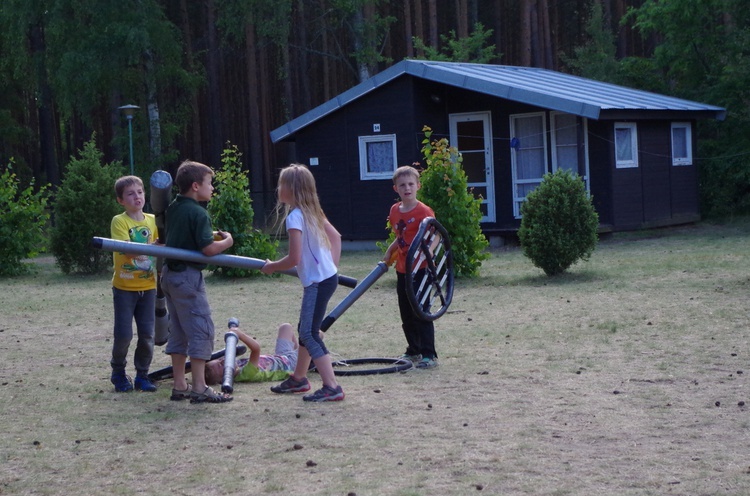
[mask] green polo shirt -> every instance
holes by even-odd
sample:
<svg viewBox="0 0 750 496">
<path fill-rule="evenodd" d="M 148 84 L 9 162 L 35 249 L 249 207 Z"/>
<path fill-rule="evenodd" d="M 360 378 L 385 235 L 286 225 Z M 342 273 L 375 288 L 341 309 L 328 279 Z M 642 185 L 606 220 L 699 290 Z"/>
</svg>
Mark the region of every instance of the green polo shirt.
<svg viewBox="0 0 750 496">
<path fill-rule="evenodd" d="M 166 211 L 166 246 L 200 252 L 204 248 L 213 242 L 213 232 L 211 220 L 206 209 L 193 199 L 178 194 Z M 183 271 L 189 266 L 203 271 L 207 264 L 166 258 L 165 262 L 172 271 Z"/>
</svg>

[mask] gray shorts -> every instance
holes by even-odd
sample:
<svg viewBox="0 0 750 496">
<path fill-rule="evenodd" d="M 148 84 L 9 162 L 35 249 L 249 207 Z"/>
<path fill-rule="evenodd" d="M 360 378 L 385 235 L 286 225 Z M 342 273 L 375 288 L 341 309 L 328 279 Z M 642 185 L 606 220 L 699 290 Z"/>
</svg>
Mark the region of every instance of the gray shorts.
<svg viewBox="0 0 750 496">
<path fill-rule="evenodd" d="M 290 367 L 292 371 L 295 369 L 297 361 L 298 355 L 298 351 L 299 350 L 295 349 L 295 344 L 291 341 L 287 339 L 277 338 L 276 343 L 274 354 L 280 356 L 285 357 L 289 361 Z"/>
<path fill-rule="evenodd" d="M 214 324 L 211 317 L 211 311 L 208 301 L 202 271 L 189 267 L 180 272 L 170 271 L 166 265 L 162 269 L 161 286 L 166 298 L 169 315 L 169 324 L 170 332 L 165 353 L 185 355 L 193 358 L 206 360 L 210 359 L 213 351 L 214 337 Z"/>
</svg>

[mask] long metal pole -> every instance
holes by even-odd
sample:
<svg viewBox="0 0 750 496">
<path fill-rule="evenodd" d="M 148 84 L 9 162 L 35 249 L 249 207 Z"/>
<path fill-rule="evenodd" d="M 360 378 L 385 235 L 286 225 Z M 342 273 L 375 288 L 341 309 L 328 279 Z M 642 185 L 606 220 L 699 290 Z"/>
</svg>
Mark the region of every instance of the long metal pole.
<svg viewBox="0 0 750 496">
<path fill-rule="evenodd" d="M 264 260 L 234 255 L 220 254 L 208 257 L 200 252 L 158 245 L 124 241 L 98 237 L 92 237 L 91 246 L 108 251 L 153 256 L 223 266 L 259 270 L 266 264 Z M 338 280 L 339 284 L 351 288 L 355 288 L 358 282 L 355 278 L 339 275 Z M 297 277 L 297 268 L 279 272 Z"/>
<path fill-rule="evenodd" d="M 388 266 L 385 262 L 381 261 L 377 265 L 362 281 L 359 285 L 358 284 L 350 294 L 346 297 L 326 316 L 321 325 L 320 330 L 326 332 L 335 321 L 339 317 L 366 291 L 384 274 L 389 270 Z"/>
</svg>

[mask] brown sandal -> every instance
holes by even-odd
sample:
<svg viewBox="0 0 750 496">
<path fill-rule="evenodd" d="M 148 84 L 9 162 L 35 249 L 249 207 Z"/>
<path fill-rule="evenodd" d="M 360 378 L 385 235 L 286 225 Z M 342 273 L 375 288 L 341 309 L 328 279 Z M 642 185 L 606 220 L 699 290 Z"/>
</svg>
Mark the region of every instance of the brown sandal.
<svg viewBox="0 0 750 496">
<path fill-rule="evenodd" d="M 218 393 L 208 386 L 206 388 L 202 393 L 198 393 L 194 391 L 191 392 L 190 397 L 191 398 L 190 402 L 193 403 L 223 403 L 232 401 L 233 397 L 229 395 L 222 393 Z"/>
<path fill-rule="evenodd" d="M 192 390 L 191 386 L 192 385 L 188 384 L 186 390 L 178 390 L 173 388 L 171 393 L 170 400 L 175 401 L 180 401 L 191 398 Z"/>
</svg>

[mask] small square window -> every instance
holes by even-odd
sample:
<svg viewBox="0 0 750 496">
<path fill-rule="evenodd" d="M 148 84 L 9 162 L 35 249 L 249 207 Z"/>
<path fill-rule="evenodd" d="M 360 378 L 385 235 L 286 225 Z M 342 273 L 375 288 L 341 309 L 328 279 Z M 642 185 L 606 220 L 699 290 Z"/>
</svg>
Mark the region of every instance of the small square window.
<svg viewBox="0 0 750 496">
<path fill-rule="evenodd" d="M 616 123 L 614 128 L 616 168 L 627 168 L 638 167 L 637 127 L 635 123 Z"/>
<path fill-rule="evenodd" d="M 389 135 L 367 136 L 359 136 L 360 180 L 391 179 L 393 174 L 396 169 L 397 160 L 396 147 L 396 134 Z"/>
<path fill-rule="evenodd" d="M 671 127 L 672 147 L 672 164 L 676 166 L 692 165 L 692 148 L 691 127 L 691 123 L 680 123 L 674 122 Z"/>
</svg>

